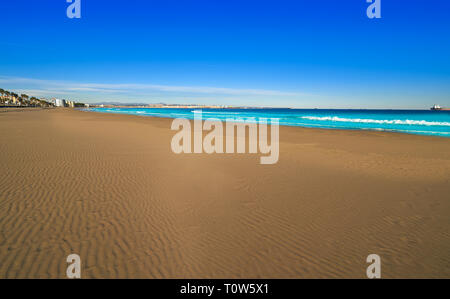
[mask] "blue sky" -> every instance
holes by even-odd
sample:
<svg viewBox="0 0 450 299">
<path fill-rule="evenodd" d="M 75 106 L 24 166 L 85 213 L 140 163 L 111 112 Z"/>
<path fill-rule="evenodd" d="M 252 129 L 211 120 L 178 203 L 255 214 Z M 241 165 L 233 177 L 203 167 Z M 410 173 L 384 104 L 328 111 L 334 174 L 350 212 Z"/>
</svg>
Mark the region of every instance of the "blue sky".
<svg viewBox="0 0 450 299">
<path fill-rule="evenodd" d="M 369 19 L 366 15 L 366 0 L 276 0 L 175 1 L 171 0 L 81 0 L 81 19 L 69 19 L 66 15 L 66 0 L 16 0 L 0 2 L 0 87 L 41 97 L 60 97 L 87 102 L 110 101 L 155 103 L 160 102 L 312 108 L 427 108 L 436 103 L 450 107 L 450 2 L 439 0 L 381 0 L 381 19 Z"/>
</svg>

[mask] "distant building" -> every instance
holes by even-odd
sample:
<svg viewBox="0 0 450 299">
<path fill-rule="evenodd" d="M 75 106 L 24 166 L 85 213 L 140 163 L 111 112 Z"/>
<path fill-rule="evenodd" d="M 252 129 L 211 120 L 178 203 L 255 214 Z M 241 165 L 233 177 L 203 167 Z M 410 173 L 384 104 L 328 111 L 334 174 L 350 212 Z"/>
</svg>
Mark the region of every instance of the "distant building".
<svg viewBox="0 0 450 299">
<path fill-rule="evenodd" d="M 66 105 L 66 101 L 63 99 L 55 99 L 55 106 L 58 107 L 65 107 Z"/>
</svg>

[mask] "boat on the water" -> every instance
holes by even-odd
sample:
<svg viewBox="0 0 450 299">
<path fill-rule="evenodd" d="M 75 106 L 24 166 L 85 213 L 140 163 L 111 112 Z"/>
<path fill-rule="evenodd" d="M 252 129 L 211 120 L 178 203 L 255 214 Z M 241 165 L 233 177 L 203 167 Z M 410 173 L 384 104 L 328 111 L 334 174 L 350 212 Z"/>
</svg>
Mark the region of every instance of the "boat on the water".
<svg viewBox="0 0 450 299">
<path fill-rule="evenodd" d="M 432 108 L 431 106 L 431 110 L 436 111 L 450 111 L 450 108 L 444 108 L 440 106 L 435 104 Z"/>
</svg>

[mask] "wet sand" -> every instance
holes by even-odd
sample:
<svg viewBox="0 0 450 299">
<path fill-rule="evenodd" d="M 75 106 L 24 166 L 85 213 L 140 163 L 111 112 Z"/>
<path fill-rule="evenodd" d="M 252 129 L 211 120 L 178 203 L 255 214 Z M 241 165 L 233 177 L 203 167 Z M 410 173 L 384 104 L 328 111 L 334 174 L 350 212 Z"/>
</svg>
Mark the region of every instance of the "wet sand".
<svg viewBox="0 0 450 299">
<path fill-rule="evenodd" d="M 329 130 L 280 127 L 280 158 L 276 165 L 260 165 L 260 154 L 174 154 L 169 145 L 175 132 L 170 130 L 171 120 L 166 119 L 76 111 L 68 109 L 0 109 L 0 278 L 66 278 L 66 257 L 73 253 L 80 254 L 82 278 L 366 278 L 367 255 L 374 253 L 381 257 L 383 278 L 450 278 L 450 138 L 444 138 L 380 132 Z"/>
</svg>

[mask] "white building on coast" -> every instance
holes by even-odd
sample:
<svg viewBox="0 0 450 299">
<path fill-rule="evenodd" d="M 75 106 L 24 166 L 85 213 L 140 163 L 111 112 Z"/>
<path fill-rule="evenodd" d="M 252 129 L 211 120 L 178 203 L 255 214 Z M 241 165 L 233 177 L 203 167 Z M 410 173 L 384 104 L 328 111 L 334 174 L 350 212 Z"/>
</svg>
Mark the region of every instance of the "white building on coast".
<svg viewBox="0 0 450 299">
<path fill-rule="evenodd" d="M 55 106 L 58 107 L 65 107 L 66 105 L 66 101 L 63 99 L 55 99 L 54 102 Z"/>
</svg>

